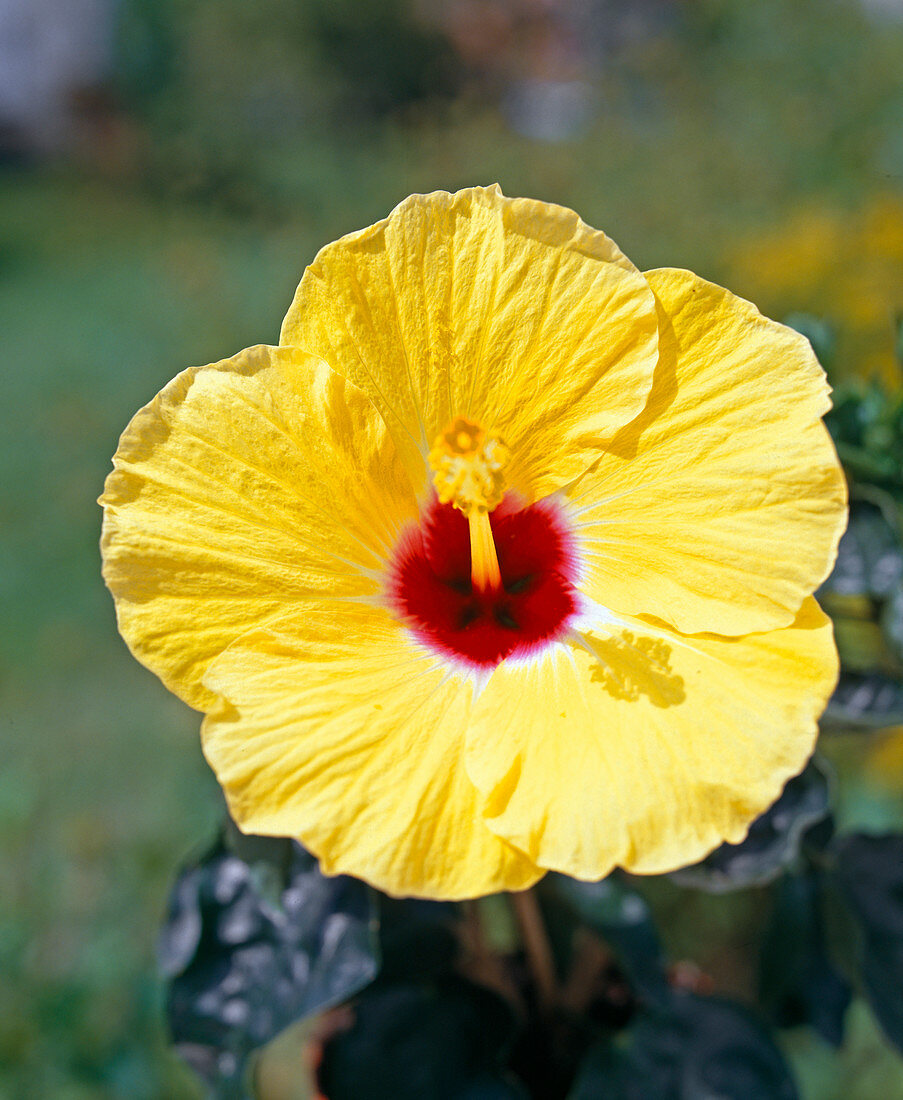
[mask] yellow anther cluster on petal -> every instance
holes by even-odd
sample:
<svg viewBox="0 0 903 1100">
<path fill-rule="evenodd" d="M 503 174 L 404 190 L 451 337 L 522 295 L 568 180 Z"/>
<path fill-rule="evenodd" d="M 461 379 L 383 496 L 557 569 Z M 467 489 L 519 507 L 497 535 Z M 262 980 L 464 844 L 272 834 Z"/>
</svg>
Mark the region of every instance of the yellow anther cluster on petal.
<svg viewBox="0 0 903 1100">
<path fill-rule="evenodd" d="M 508 449 L 499 437 L 485 431 L 479 424 L 462 417 L 457 417 L 436 437 L 428 460 L 433 471 L 433 480 L 439 500 L 443 503 L 451 503 L 469 518 L 475 514 L 488 514 L 499 504 L 504 496 L 505 482 L 503 471 L 509 456 Z"/>
</svg>

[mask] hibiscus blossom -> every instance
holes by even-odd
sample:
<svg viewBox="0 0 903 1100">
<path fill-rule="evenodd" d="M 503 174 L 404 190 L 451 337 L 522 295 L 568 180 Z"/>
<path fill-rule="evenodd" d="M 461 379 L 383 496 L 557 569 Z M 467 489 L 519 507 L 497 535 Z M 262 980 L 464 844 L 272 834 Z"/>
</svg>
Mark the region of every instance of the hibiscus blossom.
<svg viewBox="0 0 903 1100">
<path fill-rule="evenodd" d="M 190 705 L 204 711 L 203 746 L 238 823 L 249 832 L 297 837 L 333 872 L 354 874 L 393 894 L 458 898 L 529 886 L 548 869 L 596 880 L 618 865 L 637 873 L 660 873 L 697 860 L 722 841 L 737 842 L 812 753 L 819 716 L 835 683 L 837 664 L 830 623 L 810 595 L 829 572 L 845 519 L 844 480 L 821 417 L 829 406 L 826 380 L 805 339 L 721 288 L 679 269 L 640 273 L 607 237 L 564 208 L 476 188 L 408 198 L 387 219 L 325 247 L 303 275 L 276 347 L 261 346 L 178 376 L 126 427 L 104 492 L 103 552 L 121 631 L 135 655 Z"/>
</svg>

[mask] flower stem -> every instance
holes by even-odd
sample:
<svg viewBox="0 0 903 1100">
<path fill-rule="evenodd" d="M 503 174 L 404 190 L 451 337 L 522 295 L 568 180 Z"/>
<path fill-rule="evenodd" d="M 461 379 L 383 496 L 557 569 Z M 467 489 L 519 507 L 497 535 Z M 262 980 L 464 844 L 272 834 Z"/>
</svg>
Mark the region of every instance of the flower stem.
<svg viewBox="0 0 903 1100">
<path fill-rule="evenodd" d="M 522 995 L 510 973 L 499 950 L 493 950 L 485 931 L 479 901 L 464 902 L 464 929 L 466 950 L 462 962 L 462 970 L 468 978 L 497 992 L 514 1006 L 520 1015 L 525 1015 L 526 1008 Z"/>
<path fill-rule="evenodd" d="M 533 889 L 511 894 L 512 905 L 519 927 L 529 969 L 533 979 L 539 1008 L 544 1011 L 553 1007 L 557 1000 L 557 980 L 554 961 L 542 914 Z"/>
</svg>

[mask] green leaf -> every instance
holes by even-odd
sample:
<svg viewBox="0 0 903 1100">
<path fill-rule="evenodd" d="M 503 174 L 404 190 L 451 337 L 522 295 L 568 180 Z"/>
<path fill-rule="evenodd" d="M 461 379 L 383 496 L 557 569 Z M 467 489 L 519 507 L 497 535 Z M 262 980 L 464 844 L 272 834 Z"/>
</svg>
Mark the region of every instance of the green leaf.
<svg viewBox="0 0 903 1100">
<path fill-rule="evenodd" d="M 899 668 L 899 661 L 891 651 L 877 618 L 877 609 L 870 605 L 867 617 L 849 617 L 836 609 L 836 598 L 832 597 L 830 601 L 825 600 L 825 610 L 834 618 L 834 631 L 841 667 L 846 672 L 860 674 L 879 672 L 888 675 L 895 675 Z"/>
<path fill-rule="evenodd" d="M 880 621 L 884 636 L 897 658 L 903 661 L 903 584 L 898 584 L 889 595 L 882 609 Z"/>
<path fill-rule="evenodd" d="M 670 877 L 681 885 L 716 893 L 764 884 L 772 880 L 798 856 L 803 835 L 810 828 L 827 817 L 830 811 L 828 776 L 814 758 L 799 775 L 790 779 L 776 802 L 753 822 L 745 840 L 737 844 L 723 843 L 701 862 L 672 873 Z"/>
<path fill-rule="evenodd" d="M 903 578 L 903 556 L 898 535 L 896 515 L 889 511 L 890 505 L 882 506 L 870 500 L 854 499 L 850 501 L 850 518 L 848 527 L 841 539 L 834 569 L 819 591 L 819 595 L 866 596 L 879 599 L 887 597 Z"/>
<path fill-rule="evenodd" d="M 866 445 L 856 446 L 835 438 L 838 455 L 848 476 L 852 480 L 867 483 L 873 483 L 900 490 L 900 465 L 899 458 L 889 451 L 883 449 L 878 452 L 867 449 L 867 445 L 875 445 L 876 436 L 883 433 L 866 429 L 863 433 Z"/>
<path fill-rule="evenodd" d="M 843 1040 L 844 1018 L 851 999 L 851 986 L 837 971 L 828 954 L 825 925 L 824 904 L 820 871 L 808 868 L 798 874 L 788 875 L 781 879 L 775 892 L 772 912 L 763 942 L 760 963 L 760 1002 L 778 1027 L 790 1027 L 804 1024 L 813 1027 L 831 1046 L 838 1047 Z"/>
<path fill-rule="evenodd" d="M 614 951 L 636 991 L 650 1003 L 661 1003 L 670 997 L 662 948 L 649 906 L 643 897 L 614 874 L 598 882 L 583 882 L 558 873 L 550 873 L 543 882 L 543 889 L 552 889 L 573 911 L 582 922 L 599 934 Z"/>
<path fill-rule="evenodd" d="M 591 1049 L 568 1100 L 760 1100 L 796 1100 L 798 1094 L 787 1065 L 766 1028 L 746 1009 L 725 999 L 676 992 L 667 1011 L 642 1014 L 623 1042 L 602 1042 Z"/>
<path fill-rule="evenodd" d="M 206 856 L 181 872 L 171 894 L 169 914 L 160 936 L 159 957 L 162 970 L 170 979 L 167 1008 L 169 1023 L 176 1048 L 219 1097 L 244 1096 L 241 1085 L 248 1056 L 293 1021 L 348 998 L 374 979 L 378 968 L 375 919 L 371 891 L 364 884 L 344 876 L 324 877 L 314 857 L 292 841 L 259 838 L 266 861 L 250 864 L 218 842 Z"/>
<path fill-rule="evenodd" d="M 354 1022 L 348 1030 L 339 1033 L 325 1044 L 318 1075 L 320 1091 L 331 1100 L 476 1100 L 481 1097 L 515 1100 L 520 1094 L 502 1075 L 503 1064 L 515 1032 L 515 1019 L 506 1001 L 491 991 L 452 974 L 432 982 L 378 983 L 365 991 L 353 1006 Z"/>
<path fill-rule="evenodd" d="M 903 723 L 903 683 L 898 679 L 878 672 L 868 673 L 843 672 L 822 721 L 824 728 L 836 728 L 870 730 Z"/>
<path fill-rule="evenodd" d="M 903 834 L 876 835 L 852 834 L 838 839 L 834 845 L 835 865 L 834 872 L 835 880 L 858 928 L 857 967 L 863 990 L 884 1033 L 903 1052 L 903 896 Z"/>
</svg>

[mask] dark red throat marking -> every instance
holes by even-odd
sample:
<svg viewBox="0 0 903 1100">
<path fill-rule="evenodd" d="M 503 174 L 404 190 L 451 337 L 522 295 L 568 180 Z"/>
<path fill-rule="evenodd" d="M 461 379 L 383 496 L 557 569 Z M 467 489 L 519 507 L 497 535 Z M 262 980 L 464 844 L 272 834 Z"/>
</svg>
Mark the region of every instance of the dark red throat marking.
<svg viewBox="0 0 903 1100">
<path fill-rule="evenodd" d="M 450 504 L 441 505 L 435 497 L 424 511 L 419 525 L 410 527 L 400 539 L 389 568 L 388 598 L 395 613 L 426 644 L 442 654 L 480 668 L 493 667 L 506 658 L 530 653 L 564 634 L 570 617 L 577 611 L 576 564 L 572 537 L 558 507 L 546 501 L 521 508 L 509 495 L 490 517 L 502 580 L 502 589 L 485 593 L 472 587 L 469 526 L 466 518 Z"/>
</svg>

